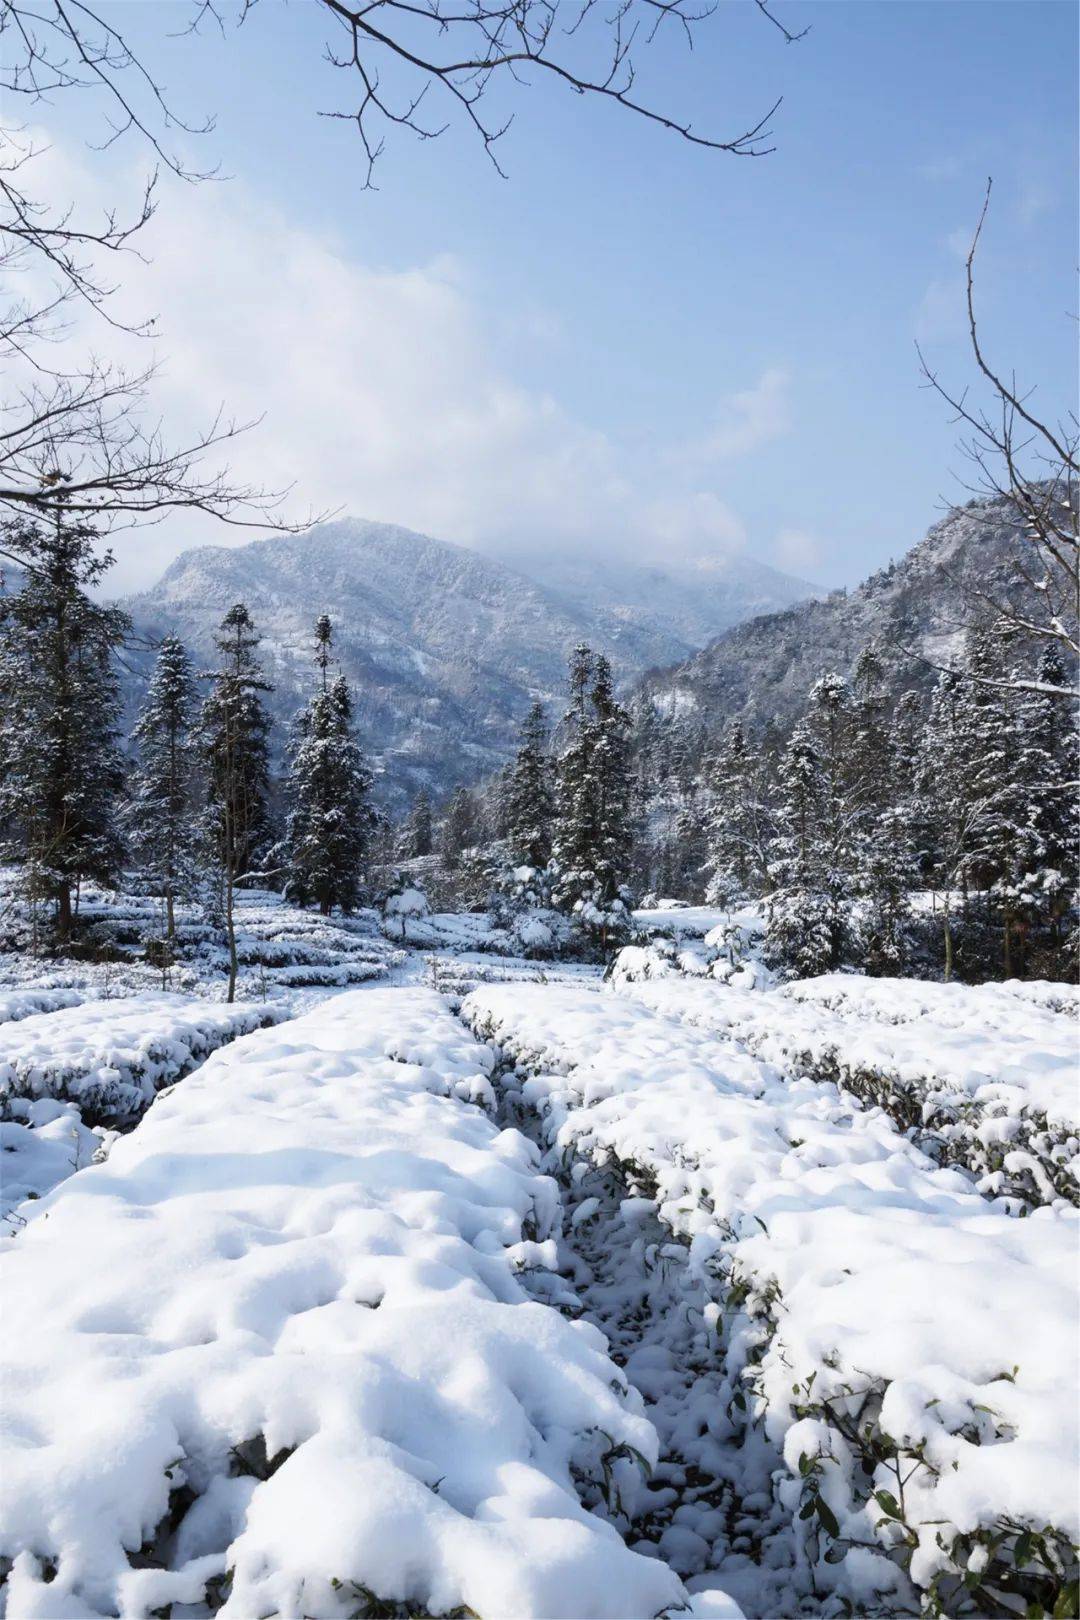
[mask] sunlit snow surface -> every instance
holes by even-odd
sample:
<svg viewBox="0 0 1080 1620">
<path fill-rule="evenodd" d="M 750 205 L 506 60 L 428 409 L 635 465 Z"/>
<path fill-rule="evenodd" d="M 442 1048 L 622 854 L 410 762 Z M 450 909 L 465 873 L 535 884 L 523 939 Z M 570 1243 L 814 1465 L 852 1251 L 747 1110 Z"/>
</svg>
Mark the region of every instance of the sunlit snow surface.
<svg viewBox="0 0 1080 1620">
<path fill-rule="evenodd" d="M 780 987 L 753 960 L 754 919 L 690 907 L 637 915 L 664 946 L 634 946 L 606 985 L 594 967 L 507 957 L 508 938 L 479 915 L 410 917 L 404 940 L 384 937 L 374 913 L 332 922 L 253 893 L 241 902 L 241 1005 L 224 1006 L 221 948 L 188 919 L 189 943 L 168 991 L 140 956 L 94 964 L 0 958 L 0 1145 L 3 1435 L 0 1612 L 15 1617 L 269 1615 L 449 1614 L 464 1607 L 480 1616 L 649 1616 L 689 1603 L 698 1616 L 915 1612 L 934 1579 L 977 1578 L 1029 1526 L 1075 1537 L 1076 1169 L 1076 992 L 1063 985 L 950 986 L 834 975 Z M 154 921 L 149 902 L 89 898 L 107 931 Z M 900 1461 L 909 1549 L 879 1500 L 898 1491 L 883 1435 Z M 868 1466 L 834 1420 L 857 1412 L 879 1450 Z M 742 959 L 715 956 L 737 929 Z"/>
</svg>

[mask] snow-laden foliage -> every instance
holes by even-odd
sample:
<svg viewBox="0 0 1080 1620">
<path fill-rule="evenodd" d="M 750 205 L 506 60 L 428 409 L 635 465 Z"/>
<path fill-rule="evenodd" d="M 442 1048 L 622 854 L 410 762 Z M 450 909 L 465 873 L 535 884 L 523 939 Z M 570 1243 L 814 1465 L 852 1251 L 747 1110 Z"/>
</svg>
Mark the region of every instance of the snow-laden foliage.
<svg viewBox="0 0 1080 1620">
<path fill-rule="evenodd" d="M 337 909 L 347 914 L 355 910 L 361 899 L 362 877 L 375 818 L 369 799 L 372 777 L 355 732 L 352 695 L 344 677 L 329 678 L 331 623 L 323 614 L 316 624 L 317 663 L 322 684 L 296 720 L 290 744 L 286 793 L 289 808 L 284 837 L 285 894 L 299 905 L 316 904 L 325 916 Z"/>
<path fill-rule="evenodd" d="M 217 1004 L 174 994 L 149 995 L 93 1001 L 31 1016 L 6 1028 L 0 1050 L 0 1109 L 7 1107 L 8 1099 L 46 1097 L 75 1101 L 87 1120 L 125 1120 L 138 1115 L 159 1090 L 186 1074 L 219 1047 L 244 1034 L 280 1020 L 285 1009 L 262 1003 Z"/>
<path fill-rule="evenodd" d="M 100 604 L 91 595 L 112 559 L 96 555 L 97 534 L 85 521 L 59 519 L 54 526 L 17 518 L 5 524 L 4 549 L 27 564 L 22 586 L 15 596 L 0 598 L 0 857 L 20 863 L 22 891 L 30 901 L 36 939 L 40 903 L 48 907 L 43 926 L 65 943 L 72 930 L 72 893 L 82 880 L 110 881 L 119 869 L 122 851 L 117 812 L 124 774 L 119 735 L 120 701 L 115 655 L 130 622 L 120 610 Z"/>
<path fill-rule="evenodd" d="M 680 1445 L 698 1473 L 700 1495 L 734 1484 L 746 1529 L 768 1535 L 773 1614 L 832 1602 L 856 1613 L 941 1612 L 972 1615 L 1067 1612 L 1077 1533 L 1075 1408 L 1062 1400 L 1061 1369 L 1071 1361 L 1077 1307 L 1075 1211 L 1041 1208 L 1022 1221 L 980 1196 L 958 1172 L 938 1167 L 900 1134 L 881 1109 L 864 1109 L 828 1084 L 790 1079 L 736 1047 L 655 1010 L 670 989 L 725 1002 L 739 997 L 723 987 L 665 980 L 620 995 L 561 987 L 477 989 L 461 1009 L 471 1028 L 499 1046 L 514 1092 L 567 1176 L 609 1168 L 635 1203 L 644 1198 L 674 1241 L 653 1250 L 652 1264 L 685 1264 L 708 1293 L 713 1362 L 724 1370 L 721 1401 L 707 1381 L 700 1411 L 688 1389 Z M 713 1519 L 705 1555 L 722 1582 L 731 1543 Z M 790 1564 L 781 1570 L 785 1542 L 775 1534 L 775 1509 L 786 1515 Z"/>
<path fill-rule="evenodd" d="M 838 1084 L 846 1092 L 884 1110 L 936 1160 L 968 1169 L 985 1196 L 1009 1195 L 1019 1208 L 1062 1201 L 1080 1205 L 1080 1110 L 1076 1090 L 1077 1025 L 1075 1018 L 1057 1014 L 998 986 L 921 985 L 918 981 L 899 981 L 894 1018 L 876 981 L 849 976 L 827 976 L 763 994 L 715 993 L 709 985 L 674 983 L 641 990 L 657 1009 L 729 1039 L 788 1072 Z"/>
<path fill-rule="evenodd" d="M 638 1616 L 684 1606 L 687 1594 L 671 1568 L 628 1550 L 614 1528 L 584 1504 L 632 1499 L 656 1453 L 656 1435 L 599 1333 L 535 1297 L 565 1288 L 550 1272 L 560 1216 L 555 1184 L 537 1173 L 534 1152 L 518 1133 L 499 1130 L 474 1103 L 491 1104 L 491 1053 L 474 1042 L 435 994 L 416 989 L 343 996 L 296 1022 L 237 1043 L 161 1100 L 110 1156 L 46 1198 L 0 1260 L 9 1327 L 2 1389 L 11 1439 L 0 1484 L 8 1614 L 28 1617 L 145 1616 L 174 1604 L 204 1606 L 240 1620 L 256 1615 Z M 695 1612 L 731 1616 L 736 1610 L 714 1593 Z"/>
<path fill-rule="evenodd" d="M 84 998 L 80 992 L 74 989 L 45 987 L 40 988 L 0 991 L 0 1024 L 17 1021 L 39 1014 L 77 1005 Z"/>
</svg>

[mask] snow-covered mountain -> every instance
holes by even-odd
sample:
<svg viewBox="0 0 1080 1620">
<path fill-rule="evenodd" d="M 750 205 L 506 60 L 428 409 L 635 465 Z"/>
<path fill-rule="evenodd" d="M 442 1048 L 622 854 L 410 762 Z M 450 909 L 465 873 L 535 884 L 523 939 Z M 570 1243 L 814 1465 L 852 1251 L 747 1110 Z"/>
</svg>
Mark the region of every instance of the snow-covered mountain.
<svg viewBox="0 0 1080 1620">
<path fill-rule="evenodd" d="M 801 710 L 813 681 L 830 670 L 849 674 L 861 649 L 872 642 L 879 648 L 892 692 L 931 684 L 959 646 L 965 625 L 978 613 L 981 601 L 1021 598 L 1027 589 L 1018 568 L 1023 540 L 1012 506 L 1002 498 L 978 498 L 950 511 L 903 557 L 850 591 L 837 590 L 729 628 L 690 658 L 666 670 L 650 672 L 642 684 L 661 714 L 692 716 L 711 730 L 735 715 L 758 724 L 776 715 L 786 720 Z"/>
<path fill-rule="evenodd" d="M 287 718 L 310 689 L 312 626 L 318 613 L 331 614 L 340 664 L 357 690 L 360 729 L 395 798 L 422 782 L 441 789 L 492 770 L 509 755 L 520 718 L 533 694 L 561 702 L 567 655 L 582 639 L 609 656 L 621 681 L 632 681 L 648 669 L 684 659 L 716 632 L 747 613 L 785 605 L 812 588 L 753 564 L 718 565 L 699 588 L 685 572 L 557 562 L 543 578 L 490 557 L 394 526 L 348 518 L 317 526 L 302 536 L 272 537 L 235 548 L 203 547 L 181 554 L 154 588 L 123 603 L 139 626 L 157 635 L 168 629 L 180 635 L 204 664 L 211 663 L 215 631 L 225 610 L 237 599 L 246 602 L 264 639 L 262 651 L 278 715 Z"/>
</svg>

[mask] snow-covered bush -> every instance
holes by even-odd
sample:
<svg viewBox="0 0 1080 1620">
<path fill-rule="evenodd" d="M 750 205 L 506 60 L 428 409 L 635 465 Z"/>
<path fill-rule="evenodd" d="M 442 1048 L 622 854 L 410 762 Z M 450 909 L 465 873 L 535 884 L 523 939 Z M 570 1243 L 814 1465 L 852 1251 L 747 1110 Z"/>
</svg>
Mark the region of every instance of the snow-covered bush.
<svg viewBox="0 0 1080 1620">
<path fill-rule="evenodd" d="M 423 919 L 431 909 L 424 889 L 403 875 L 395 879 L 386 895 L 382 907 L 382 926 L 388 937 L 397 938 L 404 942 L 409 936 L 410 923 Z"/>
<path fill-rule="evenodd" d="M 777 1007 L 778 995 L 745 996 L 707 983 L 664 979 L 618 994 L 557 987 L 484 987 L 467 998 L 461 1013 L 477 1034 L 498 1044 L 509 1089 L 569 1186 L 598 1167 L 617 1177 L 629 1209 L 648 1204 L 669 1235 L 651 1249 L 653 1265 L 683 1266 L 699 1282 L 725 1379 L 721 1402 L 710 1384 L 700 1411 L 692 1383 L 668 1430 L 684 1471 L 696 1468 L 696 1495 L 734 1482 L 736 1522 L 768 1542 L 756 1577 L 787 1581 L 767 1612 L 793 1614 L 810 1598 L 839 1612 L 1068 1613 L 1076 1570 L 1076 1410 L 1064 1396 L 1060 1372 L 1073 1352 L 1077 1303 L 1075 1212 L 1043 1207 L 1021 1221 L 924 1156 L 880 1110 L 864 1110 L 828 1084 L 783 1076 L 739 1049 L 657 1010 L 669 994 Z M 730 1534 L 721 1515 L 703 1555 L 724 1579 Z"/>
<path fill-rule="evenodd" d="M 879 980 L 841 974 L 800 981 L 764 995 L 717 994 L 709 984 L 681 983 L 641 987 L 641 996 L 657 1010 L 733 1041 L 784 1070 L 836 1085 L 869 1105 L 879 1107 L 938 1162 L 964 1167 L 985 1196 L 1008 1195 L 1020 1208 L 1062 1200 L 1080 1205 L 1080 1116 L 1075 1087 L 1077 1036 L 1075 1021 L 1044 1009 L 995 985 L 976 987 Z"/>
<path fill-rule="evenodd" d="M 256 1616 L 637 1616 L 671 1610 L 734 1615 L 719 1597 L 691 1600 L 669 1566 L 630 1550 L 614 1527 L 585 1505 L 632 1499 L 656 1453 L 656 1434 L 599 1332 L 560 1313 L 568 1288 L 553 1268 L 560 1209 L 552 1181 L 537 1173 L 533 1148 L 461 1099 L 491 1103 L 490 1058 L 432 992 L 372 990 L 338 998 L 304 1018 L 236 1045 L 157 1103 L 137 1130 L 47 1198 L 0 1259 L 7 1325 L 2 1393 L 13 1437 L 0 1478 L 0 1548 L 9 1616 L 144 1615 L 187 1604 L 236 1620 Z"/>
<path fill-rule="evenodd" d="M 190 1072 L 220 1046 L 287 1016 L 284 1007 L 257 1003 L 218 1004 L 170 993 L 97 1000 L 26 1018 L 6 1029 L 0 1056 L 0 1113 L 6 1109 L 9 1099 L 48 1097 L 76 1102 L 87 1122 L 130 1119 L 143 1111 L 159 1090 Z"/>
</svg>

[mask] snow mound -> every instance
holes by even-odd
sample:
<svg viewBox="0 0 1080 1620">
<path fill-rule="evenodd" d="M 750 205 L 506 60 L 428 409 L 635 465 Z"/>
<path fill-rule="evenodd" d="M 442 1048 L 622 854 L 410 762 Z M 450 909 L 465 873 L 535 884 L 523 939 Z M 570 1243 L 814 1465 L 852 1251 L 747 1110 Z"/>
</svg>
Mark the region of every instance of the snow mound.
<svg viewBox="0 0 1080 1620">
<path fill-rule="evenodd" d="M 173 994 L 148 994 L 93 1001 L 27 1017 L 5 1029 L 0 1039 L 0 1110 L 13 1097 L 50 1097 L 75 1101 L 86 1119 L 124 1119 L 140 1113 L 160 1089 L 185 1075 L 223 1044 L 286 1017 L 283 1007 L 246 1002 L 224 1005 Z"/>
<path fill-rule="evenodd" d="M 461 1007 L 476 1035 L 496 1043 L 546 1142 L 562 1164 L 616 1166 L 636 1204 L 645 1196 L 710 1294 L 715 1348 L 727 1374 L 727 1407 L 686 1413 L 687 1432 L 712 1436 L 746 1457 L 745 1504 L 762 1511 L 760 1472 L 752 1467 L 764 1435 L 786 1463 L 770 1480 L 774 1503 L 786 1512 L 800 1544 L 794 1595 L 835 1593 L 858 1613 L 919 1601 L 976 1604 L 979 1612 L 1009 1612 L 1016 1599 L 1049 1611 L 1065 1593 L 1077 1530 L 1077 1413 L 1061 1377 L 1076 1355 L 1076 1212 L 1042 1207 L 1021 1221 L 978 1195 L 959 1173 L 938 1167 L 900 1133 L 881 1109 L 864 1109 L 830 1084 L 786 1077 L 747 1052 L 678 1020 L 686 996 L 778 1006 L 779 999 L 674 979 L 633 985 L 630 994 L 520 985 L 477 989 Z M 723 1571 L 724 1538 L 706 1553 Z"/>
<path fill-rule="evenodd" d="M 70 989 L 37 987 L 24 989 L 0 991 L 0 1025 L 10 1022 L 20 1021 L 28 1017 L 78 1005 L 84 998 L 83 993 Z"/>
<path fill-rule="evenodd" d="M 525 1292 L 560 1220 L 555 1184 L 537 1173 L 535 1149 L 460 1099 L 491 1100 L 490 1057 L 432 991 L 377 989 L 343 994 L 296 1021 L 235 1044 L 162 1099 L 109 1156 L 50 1195 L 0 1258 L 8 1327 L 0 1553 L 11 1560 L 7 1613 L 21 1616 L 146 1616 L 174 1604 L 208 1606 L 229 1620 L 261 1615 L 344 1617 L 360 1614 L 641 1617 L 687 1602 L 681 1582 L 665 1564 L 630 1551 L 613 1527 L 582 1505 L 614 1488 L 627 1493 L 655 1453 L 656 1435 L 598 1333 Z M 692 1600 L 701 1615 L 736 1612 L 707 1593 Z"/>
<path fill-rule="evenodd" d="M 957 986 L 831 975 L 752 995 L 695 982 L 634 983 L 626 988 L 657 1010 L 733 1041 L 784 1070 L 834 1082 L 860 1099 L 884 1108 L 902 1129 L 912 1131 L 923 1148 L 943 1163 L 956 1163 L 972 1173 L 987 1196 L 1008 1195 L 1027 1205 L 1080 1202 L 1080 1109 L 1076 1021 L 995 985 Z"/>
</svg>

